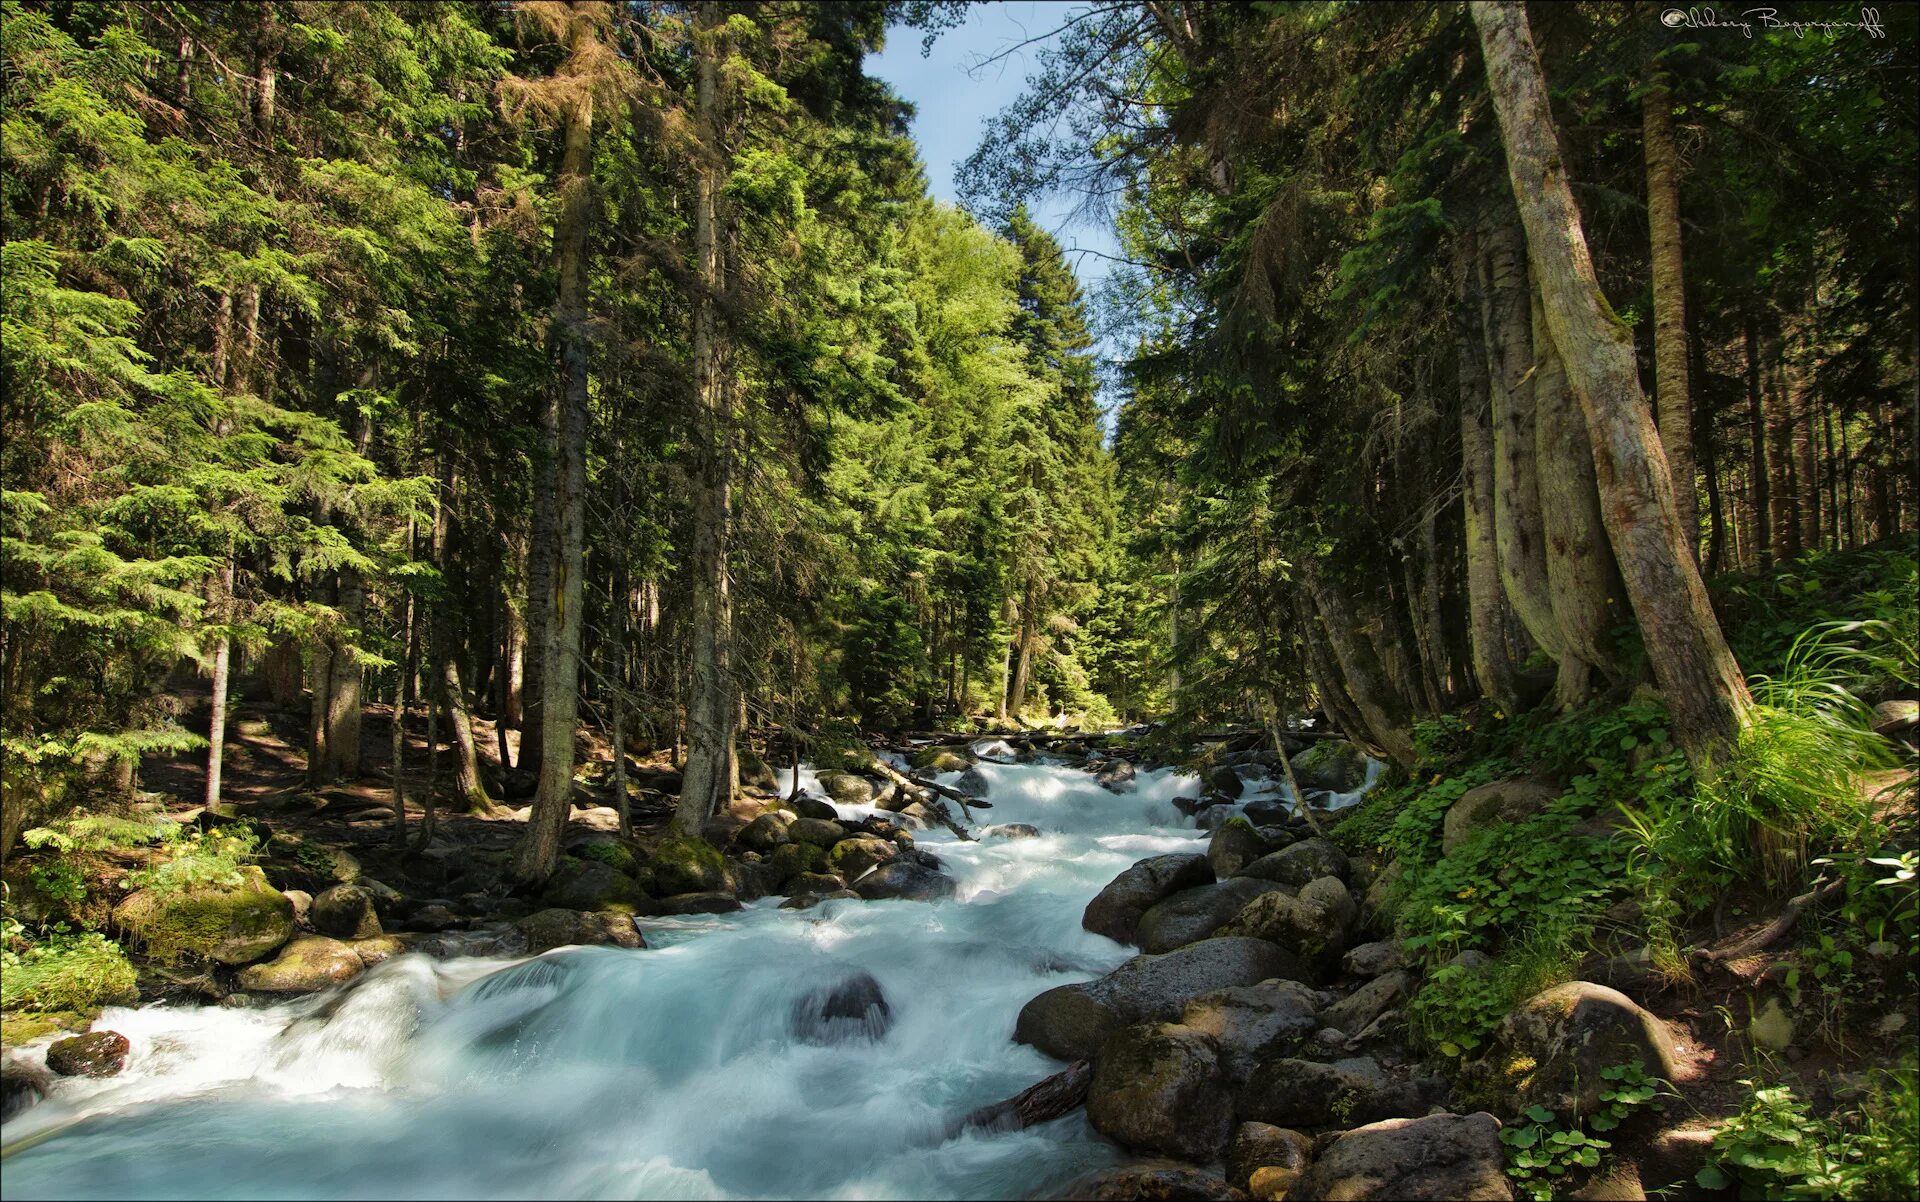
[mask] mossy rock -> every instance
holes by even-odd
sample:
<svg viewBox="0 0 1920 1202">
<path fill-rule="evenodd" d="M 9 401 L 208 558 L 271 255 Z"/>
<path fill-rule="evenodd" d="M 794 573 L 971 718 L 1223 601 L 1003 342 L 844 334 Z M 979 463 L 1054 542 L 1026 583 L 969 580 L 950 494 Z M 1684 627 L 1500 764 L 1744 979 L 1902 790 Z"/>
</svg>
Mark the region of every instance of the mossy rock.
<svg viewBox="0 0 1920 1202">
<path fill-rule="evenodd" d="M 769 870 L 780 885 L 799 875 L 817 871 L 825 865 L 827 857 L 826 850 L 818 845 L 807 843 L 792 843 L 776 848 L 766 861 Z"/>
<path fill-rule="evenodd" d="M 337 884 L 356 884 L 364 873 L 357 858 L 344 849 L 282 833 L 272 836 L 267 845 L 271 859 L 266 868 L 269 878 L 278 888 L 298 888 L 317 894 Z"/>
<path fill-rule="evenodd" d="M 750 749 L 741 748 L 737 754 L 740 785 L 744 787 L 757 788 L 771 791 L 778 788 L 778 779 L 773 769 L 767 765 L 765 761 Z"/>
<path fill-rule="evenodd" d="M 644 892 L 634 878 L 602 862 L 563 856 L 541 896 L 543 906 L 582 911 L 619 910 L 631 913 L 644 899 Z"/>
<path fill-rule="evenodd" d="M 1337 793 L 1350 793 L 1365 783 L 1368 757 L 1359 747 L 1345 740 L 1322 740 L 1291 760 L 1295 776 L 1302 789 L 1323 789 Z"/>
<path fill-rule="evenodd" d="M 136 938 L 149 956 L 164 964 L 176 964 L 187 958 L 237 966 L 258 960 L 284 945 L 293 936 L 293 908 L 291 900 L 268 884 L 261 868 L 249 866 L 241 869 L 242 884 L 230 889 L 204 887 L 174 892 L 142 890 L 130 896 L 114 909 L 114 922 Z"/>
<path fill-rule="evenodd" d="M 69 1010 L 42 1012 L 19 1010 L 9 1010 L 0 1014 L 0 1047 L 11 1048 L 50 1034 L 63 1031 L 85 1031 L 98 1017 L 100 1012 L 98 1008 L 89 1010 Z"/>
<path fill-rule="evenodd" d="M 590 842 L 576 849 L 575 854 L 581 858 L 604 864 L 618 872 L 631 876 L 639 869 L 639 861 L 633 850 L 624 843 L 608 840 Z"/>
<path fill-rule="evenodd" d="M 656 849 L 650 865 L 654 879 L 654 892 L 659 896 L 724 890 L 728 887 L 727 863 L 719 850 L 702 840 L 677 837 L 663 841 Z"/>
<path fill-rule="evenodd" d="M 917 770 L 929 770 L 936 773 L 962 772 L 971 767 L 974 761 L 968 756 L 949 748 L 934 747 L 915 752 L 910 758 L 910 765 Z"/>
<path fill-rule="evenodd" d="M 312 992 L 351 979 L 365 969 L 364 963 L 351 944 L 338 940 L 316 935 L 299 937 L 287 945 L 273 961 L 244 968 L 239 975 L 239 984 L 247 992 L 270 993 L 297 993 Z"/>
</svg>

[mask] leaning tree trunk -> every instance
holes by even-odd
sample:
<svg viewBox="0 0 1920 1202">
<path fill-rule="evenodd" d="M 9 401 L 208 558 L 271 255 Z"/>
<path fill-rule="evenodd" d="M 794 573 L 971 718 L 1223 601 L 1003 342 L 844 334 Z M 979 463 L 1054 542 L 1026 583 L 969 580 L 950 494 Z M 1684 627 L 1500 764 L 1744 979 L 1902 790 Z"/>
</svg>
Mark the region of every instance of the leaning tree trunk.
<svg viewBox="0 0 1920 1202">
<path fill-rule="evenodd" d="M 1699 525 L 1684 291 L 1684 278 L 1678 186 L 1678 159 L 1672 122 L 1672 102 L 1665 75 L 1656 72 L 1642 100 L 1644 154 L 1646 163 L 1654 328 L 1655 394 L 1659 436 L 1668 461 L 1677 514 L 1689 548 L 1698 556 Z"/>
<path fill-rule="evenodd" d="M 724 377 L 728 368 L 716 309 L 724 282 L 719 205 L 724 186 L 720 139 L 720 5 L 703 0 L 696 12 L 696 99 L 699 140 L 694 233 L 697 272 L 693 337 L 696 411 L 696 453 L 689 485 L 693 500 L 689 579 L 692 665 L 688 711 L 688 753 L 674 826 L 682 836 L 696 837 L 706 820 L 733 800 L 735 711 L 732 693 L 732 601 L 730 592 L 732 391 Z"/>
<path fill-rule="evenodd" d="M 1567 388 L 1565 372 L 1547 329 L 1537 293 L 1533 305 L 1537 331 L 1534 381 L 1538 475 L 1553 612 L 1566 646 L 1556 677 L 1555 705 L 1564 711 L 1576 708 L 1590 698 L 1595 669 L 1611 680 L 1620 676 L 1614 645 L 1614 626 L 1625 619 L 1618 573 L 1600 509 L 1591 445 L 1584 417 Z"/>
<path fill-rule="evenodd" d="M 478 747 L 456 650 L 456 641 L 446 604 L 435 608 L 431 639 L 434 661 L 435 689 L 444 708 L 454 739 L 454 786 L 466 813 L 489 817 L 496 810 L 480 774 Z M 433 532 L 433 551 L 442 579 L 453 579 L 451 511 L 454 503 L 454 475 L 443 456 L 440 481 L 441 497 Z"/>
<path fill-rule="evenodd" d="M 1698 774 L 1706 774 L 1731 755 L 1752 700 L 1719 627 L 1673 499 L 1672 478 L 1639 383 L 1631 333 L 1604 302 L 1556 141 L 1546 86 L 1522 4 L 1472 0 L 1470 11 L 1478 31 L 1514 190 L 1538 272 L 1547 322 L 1587 421 L 1607 531 L 1642 633 L 1646 653 L 1672 714 L 1674 732 Z"/>
<path fill-rule="evenodd" d="M 1455 323 L 1461 421 L 1464 539 L 1469 615 L 1468 625 L 1471 666 L 1481 692 L 1511 714 L 1518 708 L 1518 691 L 1507 650 L 1506 615 L 1495 534 L 1494 459 L 1489 378 L 1481 328 L 1481 310 L 1475 265 L 1477 258 L 1470 233 L 1462 251 Z"/>
<path fill-rule="evenodd" d="M 1344 684 L 1374 743 L 1400 764 L 1410 767 L 1417 758 L 1411 736 L 1412 716 L 1401 693 L 1388 678 L 1367 638 L 1352 627 L 1356 608 L 1335 583 L 1312 560 L 1302 565 L 1302 574 Z"/>
<path fill-rule="evenodd" d="M 1484 332 L 1487 343 L 1493 414 L 1494 512 L 1500 574 L 1509 601 L 1528 634 L 1557 663 L 1567 652 L 1554 615 L 1541 507 L 1533 374 L 1534 362 L 1527 268 L 1521 230 L 1505 220 L 1492 229 L 1485 259 Z"/>
<path fill-rule="evenodd" d="M 545 643 L 540 675 L 538 786 L 525 831 L 516 850 L 512 874 L 520 882 L 538 882 L 550 876 L 557 862 L 571 806 L 583 622 L 583 599 L 586 450 L 588 428 L 587 241 L 590 218 L 592 93 L 586 90 L 573 104 L 567 117 L 561 176 L 562 210 L 554 231 L 559 283 L 555 304 L 554 339 L 558 362 L 554 384 L 556 418 L 553 441 L 547 450 L 555 466 L 553 503 L 557 540 L 552 552 L 548 592 L 543 599 Z M 449 716 L 455 716 L 454 695 L 448 695 Z M 528 762 L 523 741 L 522 764 Z M 458 684 L 457 670 L 449 683 Z M 471 744 L 470 725 L 465 742 Z"/>
<path fill-rule="evenodd" d="M 357 651 L 342 632 L 331 640 L 325 723 L 325 750 L 328 780 L 353 779 L 359 776 L 363 670 Z M 364 618 L 365 606 L 365 587 L 360 574 L 352 568 L 342 568 L 338 590 L 340 615 L 347 628 L 357 632 Z"/>
</svg>

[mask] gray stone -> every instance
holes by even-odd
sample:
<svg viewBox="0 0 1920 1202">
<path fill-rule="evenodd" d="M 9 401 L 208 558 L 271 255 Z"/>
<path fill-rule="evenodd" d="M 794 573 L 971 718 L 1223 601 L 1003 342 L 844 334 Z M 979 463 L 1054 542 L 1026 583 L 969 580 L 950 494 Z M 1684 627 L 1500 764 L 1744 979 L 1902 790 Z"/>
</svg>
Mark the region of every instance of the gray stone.
<svg viewBox="0 0 1920 1202">
<path fill-rule="evenodd" d="M 1286 1127 L 1319 1127 L 1407 1116 L 1424 1112 L 1440 1090 L 1439 1082 L 1418 1082 L 1391 1074 L 1370 1057 L 1356 1057 L 1328 1063 L 1290 1058 L 1267 1061 L 1254 1070 L 1239 1095 L 1237 1113 L 1243 1118 Z"/>
<path fill-rule="evenodd" d="M 801 817 L 789 824 L 787 830 L 789 837 L 795 842 L 826 848 L 833 846 L 847 837 L 846 828 L 836 821 L 805 817 Z"/>
<path fill-rule="evenodd" d="M 1247 1202 L 1250 1195 L 1231 1186 L 1220 1177 L 1188 1164 L 1164 1160 L 1154 1160 L 1121 1168 L 1096 1171 L 1075 1179 L 1050 1196 L 1063 1202 Z"/>
<path fill-rule="evenodd" d="M 1223 765 L 1209 770 L 1203 778 L 1210 789 L 1230 799 L 1238 799 L 1244 791 L 1244 785 L 1239 776 L 1232 767 Z"/>
<path fill-rule="evenodd" d="M 1601 1075 L 1605 1068 L 1639 1061 L 1647 1077 L 1672 1080 L 1677 1070 L 1673 1040 L 1664 1023 L 1617 991 L 1591 982 L 1574 981 L 1546 990 L 1516 1007 L 1502 1023 L 1489 1059 L 1497 1085 L 1510 1100 L 1515 1114 L 1536 1103 L 1564 1115 L 1577 1108 L 1584 1114 L 1597 1111 L 1600 1093 L 1610 1085 Z"/>
<path fill-rule="evenodd" d="M 1299 968 L 1291 956 L 1275 945 L 1259 940 L 1214 938 L 1166 954 L 1136 956 L 1105 977 L 1086 982 L 1060 986 L 1041 993 L 1021 1008 L 1014 1038 L 1056 1058 L 1069 1061 L 1090 1058 L 1113 1030 L 1130 1024 L 1173 1021 L 1181 1015 L 1188 1001 L 1209 991 L 1297 975 Z"/>
<path fill-rule="evenodd" d="M 1314 991 L 1296 980 L 1274 979 L 1247 986 L 1236 986 L 1200 994 L 1187 1002 L 1181 1015 L 1181 1024 L 1211 1036 L 1219 1047 L 1223 1071 L 1236 1085 L 1246 1079 L 1258 1063 L 1289 1049 L 1291 1045 L 1314 1030 L 1317 1022 Z"/>
<path fill-rule="evenodd" d="M 1247 878 L 1237 878 L 1195 888 L 1175 894 L 1156 904 L 1140 917 L 1136 931 L 1136 941 L 1144 953 L 1161 953 L 1204 939 L 1238 916 L 1248 903 L 1263 894 L 1280 891 L 1283 887 L 1271 882 Z"/>
<path fill-rule="evenodd" d="M 1329 840 L 1315 837 L 1300 841 L 1256 860 L 1241 869 L 1241 875 L 1301 887 L 1317 878 L 1330 876 L 1344 880 L 1348 876 L 1349 865 L 1347 855 Z"/>
<path fill-rule="evenodd" d="M 1417 1118 L 1398 1118 L 1372 1123 L 1347 1132 L 1333 1142 L 1297 1181 L 1288 1196 L 1301 1199 L 1337 1199 L 1355 1202 L 1511 1202 L 1512 1192 L 1507 1175 L 1499 1122 L 1490 1114 L 1440 1114 Z"/>
<path fill-rule="evenodd" d="M 1038 827 L 1023 823 L 1005 823 L 983 827 L 979 832 L 981 837 L 995 837 L 1009 839 L 1023 839 L 1040 837 L 1043 833 Z"/>
<path fill-rule="evenodd" d="M 837 810 L 831 803 L 808 794 L 803 793 L 788 800 L 786 804 L 802 818 L 817 819 L 831 821 L 837 820 L 839 816 Z"/>
<path fill-rule="evenodd" d="M 545 907 L 585 911 L 597 911 L 614 907 L 636 908 L 644 904 L 645 894 L 638 881 L 607 864 L 594 860 L 569 857 L 563 860 L 541 895 L 540 902 Z"/>
<path fill-rule="evenodd" d="M 1088 905 L 1083 915 L 1083 928 L 1123 943 L 1133 942 L 1140 917 L 1156 903 L 1177 892 L 1211 882 L 1214 878 L 1207 856 L 1198 854 L 1168 854 L 1141 860 L 1115 877 Z"/>
<path fill-rule="evenodd" d="M 661 914 L 678 916 L 735 912 L 743 908 L 740 899 L 727 892 L 711 891 L 707 892 L 692 892 L 672 895 L 659 899 L 657 904 Z"/>
<path fill-rule="evenodd" d="M 1296 897 L 1277 891 L 1254 897 L 1232 921 L 1219 928 L 1219 934 L 1264 938 L 1292 949 L 1303 961 L 1322 974 L 1329 972 L 1346 950 L 1349 935 L 1357 919 L 1357 908 L 1345 886 L 1334 877 L 1323 877 L 1309 883 Z M 1284 887 L 1261 882 L 1278 891 Z"/>
<path fill-rule="evenodd" d="M 1478 830 L 1491 825 L 1518 822 L 1539 812 L 1565 791 L 1559 783 L 1548 777 L 1536 775 L 1492 782 L 1467 791 L 1449 807 L 1443 823 L 1443 851 L 1451 853 Z"/>
<path fill-rule="evenodd" d="M 364 970 L 364 963 L 352 946 L 339 940 L 317 935 L 296 937 L 285 945 L 272 961 L 243 968 L 239 975 L 239 986 L 248 993 L 300 993 L 316 991 L 351 979 Z"/>
<path fill-rule="evenodd" d="M 1320 1018 L 1329 1027 L 1356 1034 L 1365 1030 L 1388 1009 L 1402 1001 L 1410 992 L 1412 985 L 1411 975 L 1403 970 L 1394 970 L 1371 980 L 1359 990 L 1324 1010 Z"/>
<path fill-rule="evenodd" d="M 561 908 L 548 908 L 522 918 L 512 927 L 524 941 L 526 952 L 535 954 L 558 947 L 580 945 L 611 945 L 629 948 L 643 948 L 645 944 L 630 915 L 611 911 L 585 912 Z M 476 951 L 467 954 L 484 954 Z"/>
<path fill-rule="evenodd" d="M 957 887 L 954 881 L 938 870 L 904 858 L 883 864 L 853 882 L 855 893 L 868 900 L 898 899 L 902 900 L 933 901 L 953 897 Z"/>
<path fill-rule="evenodd" d="M 1291 760 L 1295 777 L 1302 790 L 1318 789 L 1336 793 L 1348 793 L 1360 787 L 1365 781 L 1367 758 L 1364 752 L 1350 742 L 1342 740 L 1322 740 Z"/>
<path fill-rule="evenodd" d="M 1238 821 L 1228 821 L 1214 830 L 1209 841 L 1207 856 L 1217 880 L 1224 881 L 1237 875 L 1267 854 L 1269 849 L 1265 841 L 1246 819 Z"/>
<path fill-rule="evenodd" d="M 764 813 L 753 819 L 736 837 L 737 842 L 743 846 L 762 853 L 770 853 L 778 847 L 793 841 L 788 821 L 777 813 Z"/>
<path fill-rule="evenodd" d="M 1181 1024 L 1163 1023 L 1127 1026 L 1108 1036 L 1097 1053 L 1086 1105 L 1090 1123 L 1103 1134 L 1134 1151 L 1155 1152 L 1190 1160 L 1213 1160 L 1227 1137 L 1231 1120 L 1231 1088 L 1222 1075 L 1219 1048 L 1212 1036 Z"/>
<path fill-rule="evenodd" d="M 1406 951 L 1403 939 L 1391 939 L 1359 945 L 1349 950 L 1342 961 L 1343 971 L 1355 976 L 1372 977 L 1411 966 L 1411 960 Z"/>
<path fill-rule="evenodd" d="M 839 804 L 862 805 L 871 803 L 874 799 L 875 792 L 873 783 L 865 777 L 854 773 L 842 771 L 831 771 L 818 774 L 819 783 L 831 800 Z"/>
<path fill-rule="evenodd" d="M 828 865 L 831 870 L 849 880 L 855 880 L 870 869 L 893 858 L 898 852 L 897 844 L 868 835 L 861 835 L 842 840 L 833 847 L 828 856 Z"/>
</svg>

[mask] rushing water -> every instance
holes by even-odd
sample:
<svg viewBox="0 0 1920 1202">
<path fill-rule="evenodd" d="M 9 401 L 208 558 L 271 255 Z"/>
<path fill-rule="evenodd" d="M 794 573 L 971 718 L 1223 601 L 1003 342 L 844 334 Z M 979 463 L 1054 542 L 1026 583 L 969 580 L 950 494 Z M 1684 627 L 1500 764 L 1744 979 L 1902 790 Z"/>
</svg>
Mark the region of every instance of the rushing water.
<svg viewBox="0 0 1920 1202">
<path fill-rule="evenodd" d="M 1032 823 L 1042 837 L 964 843 L 937 829 L 918 836 L 960 884 L 950 903 L 836 901 L 788 912 L 772 897 L 730 915 L 641 920 L 650 949 L 575 948 L 528 960 L 396 958 L 371 970 L 346 991 L 262 1009 L 158 1006 L 108 1010 L 97 1025 L 129 1036 L 133 1051 L 121 1077 L 63 1080 L 50 1100 L 8 1122 L 0 1197 L 189 1197 L 1018 1198 L 1123 1158 L 1077 1115 L 1029 1131 L 941 1138 L 953 1117 L 1017 1092 L 1061 1066 L 1010 1038 L 1018 1008 L 1040 990 L 1107 972 L 1133 951 L 1080 928 L 1083 907 L 1114 874 L 1146 855 L 1201 848 L 1201 834 L 1168 803 L 1197 782 L 1166 770 L 1141 773 L 1133 791 L 1111 794 L 1084 772 L 1053 764 L 985 764 L 992 821 Z M 863 972 L 879 983 L 889 1010 L 883 1022 L 809 1022 L 822 997 Z"/>
</svg>

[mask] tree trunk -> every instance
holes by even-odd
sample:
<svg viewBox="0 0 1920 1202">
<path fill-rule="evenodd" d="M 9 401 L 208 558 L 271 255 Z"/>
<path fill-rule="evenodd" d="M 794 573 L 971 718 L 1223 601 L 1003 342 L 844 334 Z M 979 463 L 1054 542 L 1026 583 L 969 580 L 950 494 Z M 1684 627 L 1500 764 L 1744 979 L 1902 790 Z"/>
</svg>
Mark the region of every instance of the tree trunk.
<svg viewBox="0 0 1920 1202">
<path fill-rule="evenodd" d="M 1750 434 L 1749 485 L 1753 519 L 1749 526 L 1748 544 L 1754 549 L 1756 566 L 1764 571 L 1773 563 L 1770 484 L 1768 460 L 1766 409 L 1761 378 L 1759 338 L 1756 319 L 1750 315 L 1745 322 L 1744 343 Z"/>
<path fill-rule="evenodd" d="M 1302 565 L 1302 575 L 1344 683 L 1372 741 L 1398 763 L 1410 767 L 1416 758 L 1411 736 L 1412 717 L 1401 694 L 1390 684 L 1369 641 L 1350 625 L 1356 611 L 1352 603 L 1315 562 L 1308 561 Z"/>
<path fill-rule="evenodd" d="M 231 625 L 234 619 L 235 553 L 230 542 L 226 559 L 223 583 L 220 596 L 220 617 L 225 627 L 215 648 L 212 669 L 212 689 L 208 755 L 205 788 L 205 804 L 210 807 L 220 802 L 231 657 Z"/>
<path fill-rule="evenodd" d="M 480 772 L 477 744 L 456 650 L 457 644 L 447 604 L 435 608 L 431 633 L 432 653 L 436 660 L 434 689 L 446 714 L 454 741 L 454 774 L 456 791 L 467 814 L 490 816 L 496 811 Z M 455 501 L 455 479 L 449 461 L 442 455 L 440 469 L 440 496 L 433 532 L 433 554 L 443 581 L 455 579 L 451 517 Z"/>
<path fill-rule="evenodd" d="M 362 689 L 363 672 L 357 651 L 344 631 L 332 637 L 329 659 L 330 680 L 327 691 L 325 742 L 328 780 L 355 779 L 360 775 L 360 739 L 363 702 Z M 338 609 L 346 629 L 357 634 L 364 619 L 365 605 L 365 587 L 360 574 L 352 568 L 343 568 L 340 573 Z"/>
<path fill-rule="evenodd" d="M 1619 678 L 1613 627 L 1624 618 L 1618 572 L 1601 515 L 1590 440 L 1584 418 L 1568 390 L 1564 368 L 1549 336 L 1537 293 L 1532 306 L 1537 330 L 1534 389 L 1540 490 L 1552 606 L 1565 646 L 1555 686 L 1555 705 L 1564 712 L 1577 708 L 1590 698 L 1595 669 L 1611 680 Z"/>
<path fill-rule="evenodd" d="M 1673 730 L 1697 773 L 1705 776 L 1730 757 L 1752 701 L 1722 634 L 1675 507 L 1671 476 L 1638 380 L 1631 333 L 1608 308 L 1599 287 L 1556 140 L 1546 87 L 1522 5 L 1473 0 L 1469 10 L 1478 29 L 1515 195 L 1538 270 L 1547 323 L 1588 423 L 1606 527 L 1643 635 L 1646 653 L 1673 717 Z"/>
<path fill-rule="evenodd" d="M 1697 556 L 1699 532 L 1697 493 L 1693 439 L 1678 182 L 1678 159 L 1672 122 L 1672 102 L 1664 74 L 1655 73 L 1642 100 L 1644 156 L 1646 162 L 1654 327 L 1655 397 L 1659 436 L 1668 460 L 1677 514 L 1690 550 Z"/>
<path fill-rule="evenodd" d="M 1022 600 L 1020 623 L 1016 637 L 1017 655 L 1010 685 L 1007 708 L 1013 720 L 1019 721 L 1025 709 L 1031 675 L 1033 652 L 1038 639 L 1037 622 L 1035 611 L 1037 603 L 1033 582 L 1030 578 Z"/>
<path fill-rule="evenodd" d="M 1797 557 L 1801 549 L 1793 441 L 1792 395 L 1787 380 L 1784 339 L 1776 332 L 1767 342 L 1765 377 L 1770 395 L 1767 413 L 1769 423 L 1768 442 L 1773 552 L 1776 563 Z"/>
<path fill-rule="evenodd" d="M 1481 692 L 1510 714 L 1518 709 L 1518 691 L 1507 652 L 1506 618 L 1495 535 L 1494 460 L 1489 377 L 1481 329 L 1482 319 L 1476 272 L 1477 255 L 1470 232 L 1462 249 L 1455 329 L 1461 418 L 1464 542 L 1469 610 L 1469 636 L 1473 672 Z"/>
<path fill-rule="evenodd" d="M 1796 362 L 1787 366 L 1785 373 L 1787 382 L 1789 419 L 1791 423 L 1796 487 L 1794 504 L 1798 546 L 1805 551 L 1817 550 L 1820 545 L 1821 499 L 1817 473 L 1812 412 L 1813 402 L 1808 385 L 1809 369 Z"/>
<path fill-rule="evenodd" d="M 571 807 L 582 644 L 586 457 L 588 426 L 587 242 L 590 222 L 592 93 L 585 90 L 574 102 L 567 117 L 560 183 L 562 210 L 555 227 L 554 252 L 558 270 L 553 333 L 556 368 L 550 390 L 555 421 L 547 456 L 554 465 L 553 513 L 557 545 L 552 547 L 547 594 L 542 599 L 544 644 L 540 677 L 538 786 L 525 831 L 516 850 L 512 873 L 519 882 L 543 882 L 555 868 Z M 592 35 L 576 26 L 575 41 Z M 523 735 L 522 764 L 528 759 Z"/>
<path fill-rule="evenodd" d="M 1526 631 L 1556 663 L 1568 653 L 1554 616 L 1541 505 L 1533 376 L 1534 364 L 1528 280 L 1522 233 L 1516 225 L 1503 221 L 1492 230 L 1484 263 L 1486 278 L 1483 305 L 1493 412 L 1494 512 L 1500 574 L 1508 599 Z"/>
<path fill-rule="evenodd" d="M 694 837 L 713 814 L 730 803 L 736 770 L 733 742 L 736 713 L 732 695 L 732 601 L 730 587 L 732 410 L 733 392 L 724 376 L 731 370 L 716 305 L 725 288 L 720 202 L 725 187 L 720 109 L 721 7 L 712 0 L 701 0 L 696 9 L 696 124 L 699 136 L 694 237 L 697 272 L 693 338 L 696 407 L 695 454 L 690 483 L 693 505 L 689 584 L 692 657 L 688 720 L 688 754 L 674 826 L 682 836 Z"/>
<path fill-rule="evenodd" d="M 406 685 L 412 670 L 415 648 L 412 618 L 412 598 L 409 594 L 403 604 L 401 619 L 404 650 L 396 669 L 392 700 L 392 715 L 390 737 L 390 787 L 393 822 L 392 842 L 397 847 L 405 847 L 407 831 L 405 789 L 404 785 L 405 751 Z"/>
</svg>

